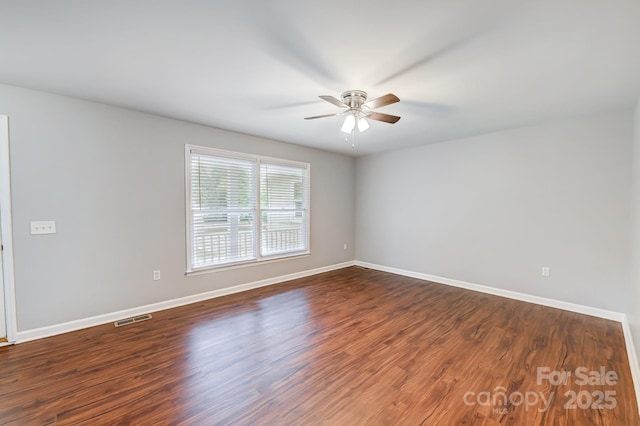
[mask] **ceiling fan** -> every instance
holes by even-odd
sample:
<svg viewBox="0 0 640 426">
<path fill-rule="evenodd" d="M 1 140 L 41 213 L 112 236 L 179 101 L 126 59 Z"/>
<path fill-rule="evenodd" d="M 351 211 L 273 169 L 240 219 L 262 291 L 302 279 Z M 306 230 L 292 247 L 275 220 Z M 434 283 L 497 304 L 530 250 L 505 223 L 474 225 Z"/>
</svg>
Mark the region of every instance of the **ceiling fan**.
<svg viewBox="0 0 640 426">
<path fill-rule="evenodd" d="M 320 98 L 337 106 L 344 109 L 338 113 L 307 117 L 304 119 L 308 120 L 342 115 L 346 115 L 344 122 L 341 129 L 345 133 L 351 133 L 357 124 L 358 129 L 361 133 L 369 128 L 369 124 L 366 118 L 392 124 L 396 123 L 402 117 L 377 112 L 371 110 L 386 106 L 400 101 L 398 97 L 390 93 L 367 102 L 367 93 L 359 90 L 350 90 L 341 94 L 342 101 L 339 100 L 332 96 L 319 96 Z"/>
</svg>

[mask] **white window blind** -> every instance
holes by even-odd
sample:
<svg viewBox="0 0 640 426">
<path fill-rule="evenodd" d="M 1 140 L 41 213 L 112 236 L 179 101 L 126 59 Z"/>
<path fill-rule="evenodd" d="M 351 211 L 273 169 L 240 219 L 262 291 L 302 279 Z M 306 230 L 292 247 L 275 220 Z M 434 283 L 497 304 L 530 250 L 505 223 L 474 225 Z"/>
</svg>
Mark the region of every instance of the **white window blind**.
<svg viewBox="0 0 640 426">
<path fill-rule="evenodd" d="M 306 168 L 262 162 L 260 166 L 260 197 L 261 219 L 261 256 L 268 256 L 307 250 L 307 192 L 307 172 Z"/>
<path fill-rule="evenodd" d="M 232 153 L 206 148 L 187 145 L 185 149 L 187 190 L 187 273 L 209 268 L 256 262 L 277 258 L 308 253 L 309 249 L 309 164 Z"/>
<path fill-rule="evenodd" d="M 193 268 L 251 260 L 256 258 L 255 247 L 256 198 L 255 183 L 255 162 L 246 160 L 220 157 L 196 153 L 191 153 L 191 188 L 192 244 L 191 259 Z"/>
</svg>

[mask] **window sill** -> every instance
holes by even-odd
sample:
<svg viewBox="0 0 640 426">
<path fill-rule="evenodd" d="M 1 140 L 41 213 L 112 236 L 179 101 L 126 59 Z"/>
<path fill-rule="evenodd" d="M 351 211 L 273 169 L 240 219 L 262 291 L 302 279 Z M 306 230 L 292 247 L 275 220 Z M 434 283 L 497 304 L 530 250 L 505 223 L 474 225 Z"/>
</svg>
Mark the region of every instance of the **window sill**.
<svg viewBox="0 0 640 426">
<path fill-rule="evenodd" d="M 254 260 L 226 265 L 200 268 L 190 271 L 186 271 L 184 275 L 187 276 L 192 276 L 212 273 L 225 271 L 267 264 L 308 257 L 312 254 L 309 250 L 308 252 L 303 252 L 298 254 L 282 256 L 277 256 L 266 258 L 259 260 Z"/>
</svg>

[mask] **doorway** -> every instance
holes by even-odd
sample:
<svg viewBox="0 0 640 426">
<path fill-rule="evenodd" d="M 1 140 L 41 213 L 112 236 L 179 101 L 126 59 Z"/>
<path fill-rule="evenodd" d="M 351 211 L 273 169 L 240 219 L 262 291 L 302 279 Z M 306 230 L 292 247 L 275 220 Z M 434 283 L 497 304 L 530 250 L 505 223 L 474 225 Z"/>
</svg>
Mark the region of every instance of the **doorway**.
<svg viewBox="0 0 640 426">
<path fill-rule="evenodd" d="M 9 131 L 8 117 L 0 114 L 0 247 L 1 251 L 0 260 L 0 346 L 14 342 L 16 331 L 15 308 L 15 297 L 13 267 L 13 256 L 11 202 Z"/>
</svg>

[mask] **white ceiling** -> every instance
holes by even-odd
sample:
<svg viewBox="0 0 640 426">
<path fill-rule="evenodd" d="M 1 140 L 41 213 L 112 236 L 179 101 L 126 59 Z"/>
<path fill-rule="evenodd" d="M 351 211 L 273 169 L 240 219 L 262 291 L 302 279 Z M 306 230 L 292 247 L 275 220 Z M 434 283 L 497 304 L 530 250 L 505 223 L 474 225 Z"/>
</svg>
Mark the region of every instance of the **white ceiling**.
<svg viewBox="0 0 640 426">
<path fill-rule="evenodd" d="M 640 95 L 640 0 L 522 0 L 312 1 L 116 0 L 0 0 L 0 82 L 77 97 L 231 130 L 354 155 L 358 155 L 447 140 L 564 117 L 632 107 Z M 396 125 L 374 122 L 371 129 L 359 136 L 354 150 L 344 140 L 339 116 L 306 122 L 303 117 L 340 111 L 334 106 L 317 98 L 318 94 L 336 96 L 348 89 L 366 90 L 372 99 L 392 91 L 402 102 L 378 110 L 403 117 Z"/>
</svg>

